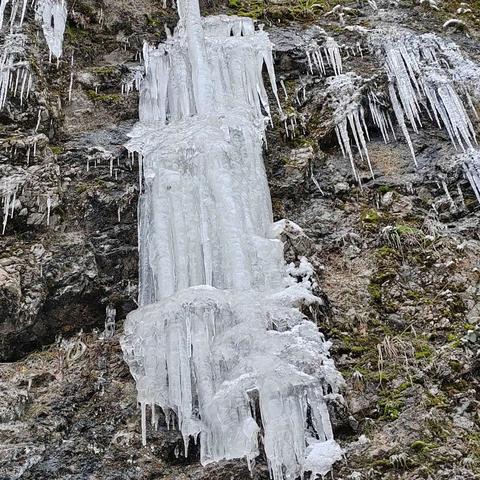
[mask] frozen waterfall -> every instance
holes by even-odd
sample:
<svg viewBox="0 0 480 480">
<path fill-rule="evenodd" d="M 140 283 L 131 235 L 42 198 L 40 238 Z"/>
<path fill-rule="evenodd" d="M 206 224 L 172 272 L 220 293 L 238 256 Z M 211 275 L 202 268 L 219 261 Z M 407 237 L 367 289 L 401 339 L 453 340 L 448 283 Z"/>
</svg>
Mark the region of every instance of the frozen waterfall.
<svg viewBox="0 0 480 480">
<path fill-rule="evenodd" d="M 324 475 L 341 456 L 341 448 L 334 442 L 327 406 L 328 399 L 337 396 L 342 380 L 328 354 L 329 345 L 312 322 L 306 319 L 297 307 L 321 301 L 308 288 L 309 282 L 298 283 L 288 275 L 283 259 L 283 246 L 274 234 L 269 193 L 262 157 L 262 146 L 266 121 L 271 120 L 267 93 L 261 76 L 265 68 L 275 97 L 276 91 L 271 46 L 266 32 L 256 30 L 251 19 L 222 16 L 201 18 L 197 0 L 178 1 L 180 21 L 174 33 L 159 47 L 144 46 L 145 76 L 140 87 L 140 121 L 133 130 L 127 148 L 140 162 L 142 191 L 139 206 L 140 293 L 138 309 L 127 316 L 121 348 L 135 380 L 142 412 L 143 443 L 147 441 L 147 410 L 149 406 L 152 425 L 157 426 L 161 409 L 168 427 L 174 425 L 183 433 L 186 454 L 189 442 L 199 439 L 202 465 L 223 459 L 246 458 L 250 465 L 263 447 L 274 480 L 293 480 L 307 471 Z"/>
</svg>

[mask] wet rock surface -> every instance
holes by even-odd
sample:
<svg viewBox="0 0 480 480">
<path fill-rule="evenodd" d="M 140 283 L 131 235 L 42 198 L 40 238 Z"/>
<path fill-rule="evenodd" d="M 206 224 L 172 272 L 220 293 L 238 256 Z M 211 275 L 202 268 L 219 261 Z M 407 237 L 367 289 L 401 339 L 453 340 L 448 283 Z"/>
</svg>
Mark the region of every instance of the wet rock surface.
<svg viewBox="0 0 480 480">
<path fill-rule="evenodd" d="M 407 144 L 397 131 L 398 140 L 386 144 L 370 116 L 365 117 L 371 139 L 368 149 L 376 178 L 361 161 L 356 164 L 364 186 L 360 188 L 338 145 L 325 76 L 310 73 L 304 45 L 327 34 L 341 45 L 355 46 L 364 42 L 364 29 L 404 26 L 418 33 L 432 32 L 456 42 L 467 56 L 478 63 L 478 4 L 471 3 L 472 13 L 457 14 L 460 2 L 438 3 L 438 10 L 423 2 L 378 3 L 376 11 L 369 3 L 346 2 L 329 15 L 335 5 L 326 3 L 235 1 L 203 4 L 204 11 L 246 14 L 261 19 L 276 45 L 276 71 L 286 90 L 280 89 L 282 107 L 288 120 L 286 131 L 280 115 L 275 113 L 265 156 L 276 220 L 286 218 L 293 222 L 283 232 L 288 263 L 306 257 L 315 267 L 325 308 L 313 315 L 332 345 L 332 354 L 347 382 L 344 404 L 329 405 L 337 437 L 345 450 L 345 461 L 335 467 L 335 479 L 480 479 L 479 377 L 480 373 L 480 266 L 479 207 L 445 131 L 437 128 L 426 115 L 420 133 L 411 135 L 419 166 L 415 168 Z M 117 343 L 125 315 L 135 307 L 137 285 L 136 214 L 138 167 L 121 147 L 138 115 L 136 91 L 122 96 L 122 86 L 137 64 L 143 40 L 158 41 L 163 35 L 163 25 L 176 25 L 174 9 L 152 0 L 137 2 L 80 0 L 69 10 L 64 58 L 58 66 L 48 63 L 48 53 L 29 18 L 28 53 L 36 79 L 27 103 L 11 98 L 0 115 L 0 189 L 8 178 L 18 184 L 15 201 L 0 241 L 0 361 L 0 431 L 0 479 L 250 479 L 246 462 L 234 461 L 200 467 L 195 445 L 190 445 L 188 458 L 183 455 L 183 441 L 173 429 L 149 430 L 147 447 L 141 446 L 140 423 L 133 384 Z M 361 79 L 358 86 L 375 84 L 379 94 L 386 91 L 386 74 L 378 58 L 366 51 L 363 56 L 342 54 L 344 72 L 353 71 Z M 117 308 L 117 334 L 103 338 L 106 305 Z M 459 15 L 469 30 L 442 29 L 445 21 Z M 259 457 L 252 474 L 255 479 L 269 478 L 265 462 Z M 69 101 L 71 71 L 74 83 Z"/>
</svg>

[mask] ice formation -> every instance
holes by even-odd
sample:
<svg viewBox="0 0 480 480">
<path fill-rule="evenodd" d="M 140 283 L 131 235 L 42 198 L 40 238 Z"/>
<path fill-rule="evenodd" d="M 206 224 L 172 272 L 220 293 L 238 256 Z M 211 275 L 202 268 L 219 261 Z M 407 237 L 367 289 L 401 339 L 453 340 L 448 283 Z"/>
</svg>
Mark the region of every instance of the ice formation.
<svg viewBox="0 0 480 480">
<path fill-rule="evenodd" d="M 22 105 L 25 98 L 28 98 L 33 81 L 28 64 L 25 60 L 25 35 L 17 33 L 9 33 L 4 37 L 3 50 L 0 57 L 0 111 L 4 108 L 6 102 L 9 94 L 13 96 L 14 98 L 18 96 Z"/>
<path fill-rule="evenodd" d="M 360 185 L 361 180 L 356 168 L 350 140 L 350 133 L 352 134 L 359 153 L 362 160 L 366 160 L 372 177 L 374 177 L 374 174 L 367 148 L 367 140 L 369 140 L 369 134 L 365 122 L 365 116 L 363 106 L 361 105 L 362 95 L 361 88 L 359 85 L 360 77 L 350 71 L 349 73 L 327 78 L 326 95 L 329 99 L 330 106 L 333 110 L 333 116 L 335 124 L 335 129 L 337 137 L 343 156 L 349 158 L 355 178 Z"/>
<path fill-rule="evenodd" d="M 176 425 L 183 434 L 186 455 L 190 440 L 200 440 L 201 463 L 243 457 L 251 464 L 263 446 L 274 480 L 293 480 L 309 470 L 323 475 L 342 454 L 333 438 L 326 401 L 337 393 L 342 380 L 328 354 L 329 345 L 315 327 L 295 306 L 320 301 L 308 288 L 306 262 L 299 265 L 301 284 L 284 278 L 288 273 L 283 262 L 283 244 L 274 237 L 270 199 L 262 157 L 262 145 L 266 120 L 271 116 L 261 70 L 266 69 L 276 96 L 271 44 L 265 32 L 255 29 L 251 19 L 221 16 L 201 19 L 197 0 L 178 1 L 180 21 L 174 33 L 158 48 L 144 46 L 146 74 L 140 86 L 140 121 L 130 135 L 129 150 L 139 157 L 142 174 L 142 193 L 139 205 L 139 237 L 140 263 L 139 309 L 128 315 L 121 347 L 136 383 L 142 414 L 143 440 L 146 444 L 147 409 L 149 405 L 152 424 L 158 424 L 160 408 L 168 425 Z"/>
<path fill-rule="evenodd" d="M 390 106 L 400 129 L 409 147 L 412 157 L 417 165 L 413 143 L 410 136 L 410 129 L 417 133 L 422 126 L 422 118 L 425 114 L 440 127 L 446 130 L 454 147 L 464 152 L 467 157 L 475 151 L 477 141 L 471 115 L 479 120 L 473 98 L 480 98 L 480 67 L 462 55 L 459 49 L 454 43 L 446 41 L 434 34 L 418 35 L 406 30 L 380 30 L 369 32 L 369 47 L 384 59 L 388 80 L 388 101 L 383 100 L 374 85 L 368 93 L 368 108 L 372 121 L 380 131 L 385 142 L 390 141 L 390 134 L 396 139 L 389 111 Z M 364 119 L 361 79 L 352 72 L 341 74 L 341 57 L 340 62 L 333 68 L 335 76 L 326 78 L 326 94 L 332 107 L 338 141 L 344 156 L 349 158 L 355 178 L 360 184 L 360 178 L 357 172 L 351 145 L 352 135 L 361 159 L 366 159 L 372 176 L 373 172 L 367 149 L 369 134 Z M 333 46 L 328 54 L 325 46 L 322 57 L 320 49 L 312 43 L 307 50 L 308 67 L 312 74 L 316 68 L 322 76 L 326 74 L 324 57 L 334 59 Z"/>
<path fill-rule="evenodd" d="M 0 185 L 0 197 L 2 200 L 2 234 L 4 234 L 6 229 L 7 223 L 9 218 L 13 218 L 16 201 L 17 192 L 19 188 L 20 184 L 20 178 L 12 176 L 10 177 L 4 178 Z"/>
<path fill-rule="evenodd" d="M 57 59 L 61 57 L 63 46 L 63 40 L 67 17 L 67 9 L 65 0 L 39 0 L 36 14 L 37 18 L 41 23 L 44 36 L 50 51 L 50 55 L 54 55 Z"/>
<path fill-rule="evenodd" d="M 467 106 L 477 115 L 469 92 L 478 93 L 479 67 L 461 55 L 457 46 L 444 40 L 433 34 L 416 35 L 409 32 L 402 31 L 393 33 L 375 32 L 372 36 L 373 46 L 379 46 L 386 59 L 386 68 L 389 80 L 389 95 L 396 119 L 409 146 L 412 156 L 416 162 L 413 146 L 407 126 L 407 122 L 415 133 L 422 127 L 421 118 L 422 109 L 441 127 L 446 129 L 451 140 L 456 148 L 465 151 L 472 149 L 477 142 L 473 126 L 461 97 L 465 97 Z"/>
<path fill-rule="evenodd" d="M 462 163 L 465 174 L 469 181 L 473 191 L 474 192 L 479 203 L 480 203 L 480 151 L 471 149 L 465 153 L 460 155 L 459 159 Z"/>
<path fill-rule="evenodd" d="M 335 75 L 341 74 L 343 69 L 342 60 L 339 46 L 335 40 L 332 37 L 326 36 L 325 42 L 323 46 L 319 46 L 316 41 L 311 41 L 306 49 L 306 53 L 310 72 L 314 74 L 314 66 L 318 71 L 318 72 L 325 76 L 327 73 L 326 66 L 330 66 L 332 68 Z"/>
<path fill-rule="evenodd" d="M 33 79 L 25 50 L 26 37 L 22 32 L 22 28 L 29 3 L 28 0 L 0 0 L 0 111 L 4 108 L 9 94 L 14 97 L 18 96 L 22 105 L 25 98 L 28 98 L 33 83 Z M 66 5 L 64 0 L 37 0 L 36 5 L 37 19 L 41 19 L 44 34 L 51 53 L 58 59 L 61 55 L 66 19 Z"/>
</svg>

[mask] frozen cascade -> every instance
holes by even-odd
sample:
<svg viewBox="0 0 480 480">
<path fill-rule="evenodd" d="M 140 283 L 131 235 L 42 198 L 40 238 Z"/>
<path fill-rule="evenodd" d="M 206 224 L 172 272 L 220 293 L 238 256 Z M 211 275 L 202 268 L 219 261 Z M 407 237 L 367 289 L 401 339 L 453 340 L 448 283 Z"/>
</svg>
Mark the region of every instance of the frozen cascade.
<svg viewBox="0 0 480 480">
<path fill-rule="evenodd" d="M 262 157 L 262 145 L 266 121 L 271 116 L 262 76 L 264 66 L 276 95 L 271 45 L 265 32 L 255 29 L 251 19 L 222 16 L 201 19 L 197 0 L 178 1 L 180 21 L 174 33 L 158 48 L 144 46 L 146 74 L 140 86 L 140 122 L 133 128 L 127 148 L 138 155 L 143 174 L 139 213 L 139 246 L 140 252 L 139 309 L 128 315 L 121 347 L 136 383 L 142 414 L 142 438 L 146 444 L 147 405 L 150 409 L 152 425 L 157 425 L 160 407 L 168 425 L 175 424 L 183 434 L 186 456 L 189 440 L 199 438 L 202 464 L 225 459 L 245 457 L 250 465 L 263 445 L 274 480 L 293 480 L 307 471 L 324 475 L 342 454 L 333 437 L 326 401 L 336 396 L 343 381 L 328 354 L 329 345 L 312 322 L 306 319 L 296 307 L 321 301 L 308 289 L 312 282 L 287 280 L 288 272 L 283 260 L 283 244 L 274 237 L 270 199 Z M 303 278 L 309 272 L 304 260 L 299 269 Z"/>
</svg>

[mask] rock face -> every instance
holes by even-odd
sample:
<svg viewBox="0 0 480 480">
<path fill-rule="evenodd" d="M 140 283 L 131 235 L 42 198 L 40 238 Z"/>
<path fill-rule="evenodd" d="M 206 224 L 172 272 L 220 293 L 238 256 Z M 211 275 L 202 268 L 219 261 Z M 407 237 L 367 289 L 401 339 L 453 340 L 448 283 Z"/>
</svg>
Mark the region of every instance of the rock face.
<svg viewBox="0 0 480 480">
<path fill-rule="evenodd" d="M 422 129 L 410 135 L 419 165 L 416 169 L 397 122 L 393 121 L 397 139 L 386 143 L 368 110 L 368 94 L 374 87 L 385 111 L 394 119 L 383 62 L 366 43 L 367 31 L 402 27 L 420 35 L 431 32 L 458 45 L 463 56 L 478 65 L 479 22 L 475 8 L 453 2 L 348 3 L 338 6 L 289 1 L 261 3 L 242 0 L 202 5 L 205 13 L 233 13 L 260 18 L 275 45 L 276 70 L 286 122 L 277 114 L 268 135 L 265 157 L 276 218 L 290 219 L 283 232 L 287 262 L 297 263 L 305 256 L 316 269 L 316 293 L 324 298 L 323 308 L 309 313 L 333 344 L 332 353 L 347 382 L 344 404 L 329 405 L 336 435 L 345 450 L 346 461 L 336 466 L 336 479 L 474 479 L 480 477 L 480 443 L 478 381 L 480 370 L 480 270 L 479 205 L 448 135 L 421 110 Z M 125 315 L 134 308 L 137 294 L 137 264 L 136 215 L 138 164 L 133 163 L 122 146 L 138 115 L 136 92 L 123 95 L 135 73 L 143 41 L 157 41 L 164 25 L 175 26 L 175 9 L 156 1 L 80 0 L 69 6 L 63 58 L 58 66 L 48 63 L 48 47 L 37 33 L 32 11 L 25 19 L 26 49 L 34 80 L 28 101 L 10 97 L 0 113 L 0 193 L 6 198 L 6 185 L 16 185 L 16 193 L 0 244 L 0 361 L 0 393 L 0 479 L 247 479 L 250 475 L 243 460 L 200 467 L 194 445 L 185 459 L 180 435 L 163 427 L 148 432 L 149 447 L 142 447 L 134 387 L 117 345 Z M 354 93 L 363 109 L 370 138 L 367 147 L 375 178 L 351 142 L 361 188 L 337 141 L 335 107 L 329 88 L 335 65 L 325 60 L 325 73 L 310 68 L 305 49 L 316 43 L 323 55 L 336 49 L 322 51 L 328 36 L 338 44 L 344 74 L 355 72 Z M 106 306 L 116 307 L 117 331 L 113 337 L 103 335 Z M 264 459 L 258 458 L 252 478 L 269 478 Z M 479 124 L 472 109 L 467 109 L 478 137 Z M 452 22 L 444 30 L 443 24 L 454 17 L 466 25 Z M 472 104 L 478 108 L 479 97 L 472 94 Z"/>
</svg>

